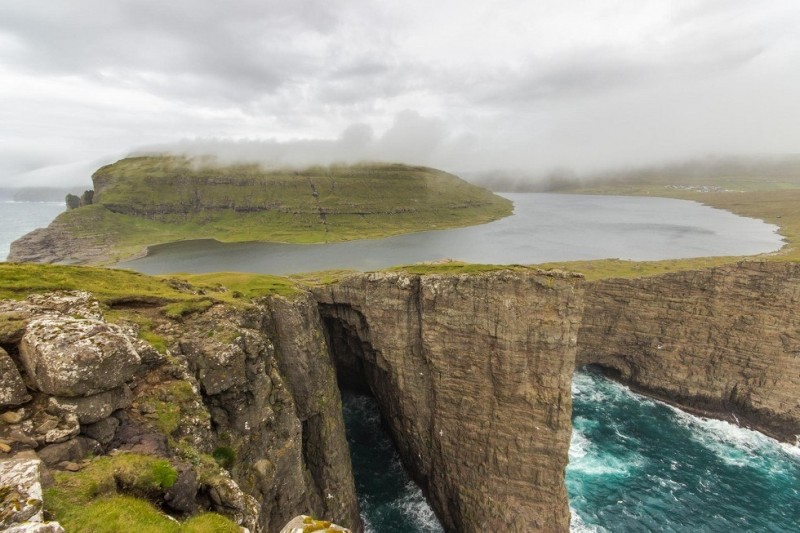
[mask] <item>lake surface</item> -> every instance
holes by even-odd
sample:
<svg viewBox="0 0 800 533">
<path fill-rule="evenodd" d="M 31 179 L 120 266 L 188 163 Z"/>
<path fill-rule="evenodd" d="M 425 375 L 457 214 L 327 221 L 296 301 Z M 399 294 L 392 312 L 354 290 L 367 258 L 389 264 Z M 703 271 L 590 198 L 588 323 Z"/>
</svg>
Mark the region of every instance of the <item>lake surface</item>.
<svg viewBox="0 0 800 533">
<path fill-rule="evenodd" d="M 515 202 L 515 215 L 491 223 L 464 228 L 417 233 L 376 240 L 364 240 L 341 243 L 307 245 L 264 243 L 239 243 L 227 244 L 209 240 L 180 242 L 152 247 L 149 256 L 117 265 L 146 273 L 237 271 L 280 274 L 336 269 L 375 270 L 392 266 L 447 258 L 477 263 L 506 264 L 528 264 L 555 261 L 613 258 L 636 260 L 650 260 L 725 255 L 747 255 L 776 251 L 783 244 L 775 226 L 689 201 L 659 198 L 526 193 L 503 195 Z"/>
</svg>

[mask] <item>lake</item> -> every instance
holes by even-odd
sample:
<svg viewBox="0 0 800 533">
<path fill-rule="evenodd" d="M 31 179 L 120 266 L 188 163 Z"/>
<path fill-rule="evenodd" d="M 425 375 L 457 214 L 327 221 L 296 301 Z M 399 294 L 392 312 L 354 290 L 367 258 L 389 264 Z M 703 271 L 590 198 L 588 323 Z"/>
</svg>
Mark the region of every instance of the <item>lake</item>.
<svg viewBox="0 0 800 533">
<path fill-rule="evenodd" d="M 381 239 L 325 244 L 221 243 L 211 240 L 185 241 L 151 247 L 149 256 L 117 265 L 146 273 L 235 271 L 280 274 L 336 269 L 375 270 L 397 265 L 450 258 L 475 263 L 508 264 L 531 264 L 544 262 L 612 258 L 636 260 L 651 260 L 726 255 L 750 255 L 778 250 L 783 244 L 775 226 L 689 201 L 662 198 L 538 193 L 503 194 L 515 203 L 515 211 L 512 216 L 486 224 L 456 229 L 422 232 Z"/>
</svg>

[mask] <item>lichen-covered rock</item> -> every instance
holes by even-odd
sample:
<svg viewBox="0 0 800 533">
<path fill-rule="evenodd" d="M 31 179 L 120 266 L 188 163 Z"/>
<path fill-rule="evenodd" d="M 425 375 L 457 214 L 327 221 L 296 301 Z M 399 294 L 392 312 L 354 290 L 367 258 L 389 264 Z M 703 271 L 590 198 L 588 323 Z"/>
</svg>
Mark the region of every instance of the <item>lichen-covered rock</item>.
<svg viewBox="0 0 800 533">
<path fill-rule="evenodd" d="M 230 517 L 236 522 L 252 531 L 256 531 L 259 523 L 259 504 L 253 497 L 243 492 L 235 481 L 225 473 L 214 478 L 208 485 L 208 493 L 213 505 L 213 511 Z"/>
<path fill-rule="evenodd" d="M 280 533 L 300 533 L 323 532 L 343 532 L 350 533 L 349 529 L 344 528 L 325 520 L 318 520 L 306 515 L 301 515 L 294 518 L 282 529 Z"/>
<path fill-rule="evenodd" d="M 0 346 L 0 408 L 19 405 L 25 403 L 31 399 L 27 391 L 26 387 L 18 370 L 12 359 L 4 349 Z"/>
<path fill-rule="evenodd" d="M 26 459 L 18 460 L 13 459 L 0 462 L 0 531 L 25 521 L 41 522 L 43 518 L 42 488 L 40 481 L 40 461 L 33 459 Z"/>
<path fill-rule="evenodd" d="M 102 445 L 105 445 L 109 443 L 113 440 L 120 423 L 118 419 L 112 416 L 111 416 L 84 427 L 83 426 L 82 433 L 88 437 L 97 441 Z"/>
<path fill-rule="evenodd" d="M 26 522 L 12 527 L 6 530 L 5 533 L 65 533 L 65 531 L 61 525 L 57 522 Z"/>
<path fill-rule="evenodd" d="M 129 338 L 121 332 L 119 327 L 94 319 L 78 319 L 66 316 L 44 315 L 31 320 L 20 343 L 20 357 L 29 376 L 39 390 L 48 394 L 65 397 L 86 396 L 100 393 L 120 386 L 132 377 L 141 361 Z"/>
<path fill-rule="evenodd" d="M 80 423 L 85 425 L 92 424 L 110 416 L 115 410 L 126 408 L 131 405 L 132 398 L 131 391 L 125 384 L 120 387 L 94 395 L 82 397 L 62 398 L 53 396 L 49 398 L 48 410 L 52 412 L 64 412 L 76 415 Z"/>
</svg>

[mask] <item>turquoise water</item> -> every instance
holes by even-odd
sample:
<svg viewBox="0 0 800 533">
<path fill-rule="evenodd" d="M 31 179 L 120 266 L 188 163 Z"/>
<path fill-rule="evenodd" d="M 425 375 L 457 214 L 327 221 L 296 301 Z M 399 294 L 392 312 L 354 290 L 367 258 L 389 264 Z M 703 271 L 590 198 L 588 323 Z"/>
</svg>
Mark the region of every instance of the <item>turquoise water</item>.
<svg viewBox="0 0 800 533">
<path fill-rule="evenodd" d="M 421 491 L 411 480 L 401 465 L 399 457 L 389 437 L 382 427 L 377 402 L 371 397 L 345 391 L 342 395 L 344 414 L 353 465 L 353 470 L 363 519 L 368 533 L 412 532 L 429 533 L 438 533 L 443 531 L 432 510 L 425 500 Z"/>
<path fill-rule="evenodd" d="M 722 421 L 703 419 L 641 396 L 595 372 L 578 371 L 573 382 L 573 434 L 566 480 L 572 510 L 572 532 L 800 532 L 800 449 L 781 444 L 761 434 Z M 344 393 L 344 411 L 362 514 L 370 532 L 438 532 L 442 530 L 421 492 L 409 479 L 390 440 L 382 428 L 376 402 L 372 398 Z"/>
<path fill-rule="evenodd" d="M 722 421 L 703 419 L 641 396 L 595 372 L 576 372 L 573 384 L 573 433 L 567 477 L 567 485 L 573 513 L 573 531 L 637 532 L 642 531 L 685 532 L 795 532 L 800 530 L 800 449 L 781 444 L 761 434 Z"/>
</svg>

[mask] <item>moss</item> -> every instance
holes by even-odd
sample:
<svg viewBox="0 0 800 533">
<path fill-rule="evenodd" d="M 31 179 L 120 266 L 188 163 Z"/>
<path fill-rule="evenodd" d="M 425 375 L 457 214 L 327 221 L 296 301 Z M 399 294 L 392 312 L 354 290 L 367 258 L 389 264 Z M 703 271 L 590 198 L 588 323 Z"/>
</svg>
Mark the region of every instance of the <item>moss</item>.
<svg viewBox="0 0 800 533">
<path fill-rule="evenodd" d="M 219 446 L 212 451 L 212 456 L 217 463 L 224 468 L 228 469 L 231 468 L 235 461 L 235 451 L 231 447 L 225 446 Z"/>
<path fill-rule="evenodd" d="M 202 299 L 198 300 L 186 300 L 166 305 L 162 308 L 165 316 L 172 319 L 178 319 L 191 314 L 205 311 L 211 307 L 214 302 L 208 299 Z"/>
<path fill-rule="evenodd" d="M 188 381 L 176 380 L 163 383 L 149 390 L 141 399 L 141 403 L 149 408 L 150 413 L 144 416 L 150 419 L 161 432 L 168 436 L 172 435 L 179 427 L 183 417 L 202 420 L 207 420 L 209 416 L 207 410 L 198 405 L 198 398 Z"/>
</svg>

